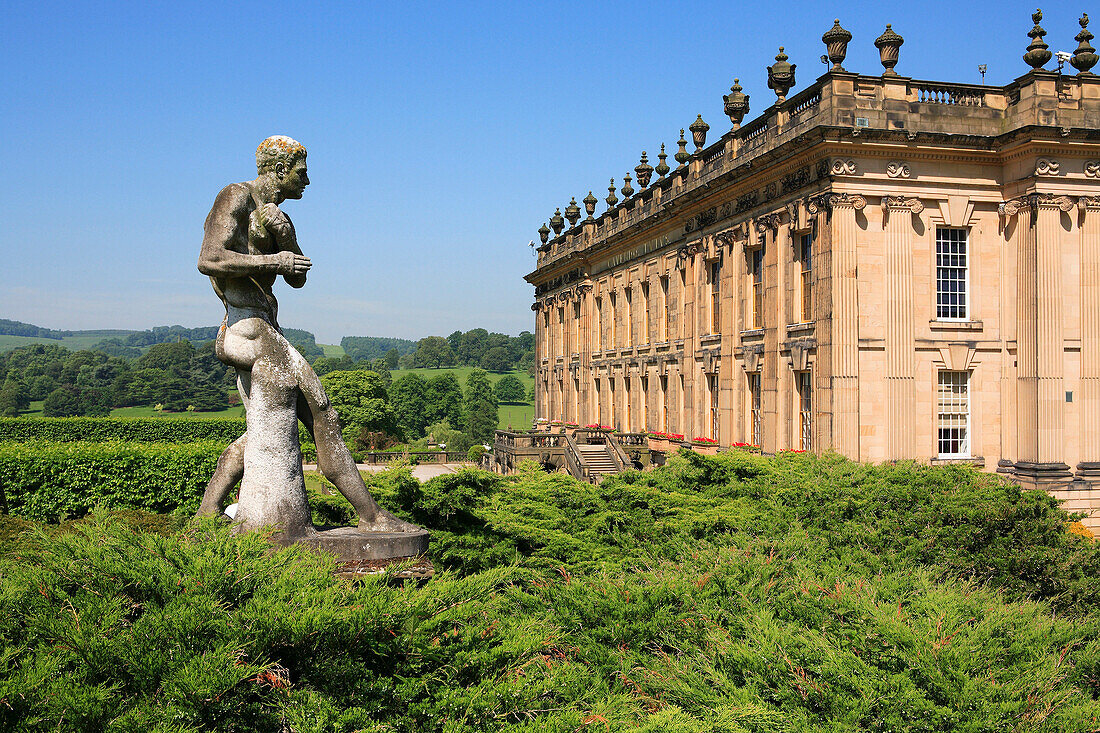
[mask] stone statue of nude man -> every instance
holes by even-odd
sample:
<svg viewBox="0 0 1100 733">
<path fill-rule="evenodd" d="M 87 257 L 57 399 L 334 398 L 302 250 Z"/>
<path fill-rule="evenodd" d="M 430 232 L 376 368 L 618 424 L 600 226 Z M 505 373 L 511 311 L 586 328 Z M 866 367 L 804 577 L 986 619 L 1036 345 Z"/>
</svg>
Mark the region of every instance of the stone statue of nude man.
<svg viewBox="0 0 1100 733">
<path fill-rule="evenodd" d="M 277 301 L 271 288 L 279 275 L 293 288 L 303 288 L 311 263 L 299 247 L 292 222 L 278 207 L 286 199 L 300 199 L 308 182 L 305 147 L 287 136 L 270 136 L 256 149 L 257 176 L 253 181 L 231 184 L 220 191 L 206 220 L 198 268 L 209 279 L 227 311 L 216 340 L 216 354 L 222 362 L 237 369 L 239 390 L 247 413 L 247 432 L 225 450 L 207 487 L 198 514 L 219 515 L 221 504 L 238 481 L 242 481 L 236 519 L 242 532 L 272 525 L 280 531 L 275 537 L 289 543 L 315 536 L 304 486 L 296 424 L 300 419 L 315 439 L 319 469 L 353 505 L 359 516 L 359 529 L 366 532 L 424 532 L 381 509 L 368 492 L 342 437 L 338 416 L 312 367 L 283 336 L 277 321 Z"/>
</svg>

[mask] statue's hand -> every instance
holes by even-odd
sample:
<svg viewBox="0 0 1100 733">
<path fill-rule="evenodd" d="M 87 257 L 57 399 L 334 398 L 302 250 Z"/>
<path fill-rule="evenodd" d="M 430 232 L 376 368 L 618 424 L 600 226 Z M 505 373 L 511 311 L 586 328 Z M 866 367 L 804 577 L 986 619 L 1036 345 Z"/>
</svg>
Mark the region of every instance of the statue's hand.
<svg viewBox="0 0 1100 733">
<path fill-rule="evenodd" d="M 311 260 L 307 257 L 303 255 L 288 251 L 281 251 L 274 255 L 276 266 L 276 273 L 285 277 L 300 276 L 304 276 L 311 267 Z"/>
</svg>

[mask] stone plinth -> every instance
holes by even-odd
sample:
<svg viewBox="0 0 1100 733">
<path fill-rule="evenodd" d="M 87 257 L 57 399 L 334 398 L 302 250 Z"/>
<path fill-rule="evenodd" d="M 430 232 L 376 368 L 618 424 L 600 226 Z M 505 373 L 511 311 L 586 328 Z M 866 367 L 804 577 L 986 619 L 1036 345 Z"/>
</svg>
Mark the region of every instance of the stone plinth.
<svg viewBox="0 0 1100 733">
<path fill-rule="evenodd" d="M 340 527 L 332 529 L 320 530 L 311 536 L 297 541 L 297 544 L 332 553 L 343 563 L 355 563 L 363 561 L 398 560 L 417 557 L 425 553 L 428 549 L 429 533 L 422 529 L 411 532 L 380 532 L 362 531 L 354 527 Z"/>
</svg>

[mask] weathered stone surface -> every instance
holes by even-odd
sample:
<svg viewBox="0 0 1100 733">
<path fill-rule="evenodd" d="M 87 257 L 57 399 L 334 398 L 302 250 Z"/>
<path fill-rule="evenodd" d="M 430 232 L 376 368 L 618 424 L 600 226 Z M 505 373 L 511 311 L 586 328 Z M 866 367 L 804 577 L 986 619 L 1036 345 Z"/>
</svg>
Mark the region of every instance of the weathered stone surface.
<svg viewBox="0 0 1100 733">
<path fill-rule="evenodd" d="M 225 450 L 205 492 L 198 514 L 214 516 L 239 480 L 241 487 L 234 519 L 241 532 L 274 526 L 274 540 L 285 544 L 297 541 L 347 554 L 350 560 L 421 555 L 427 548 L 427 532 L 379 508 L 367 490 L 343 439 L 337 414 L 312 368 L 283 336 L 277 321 L 278 304 L 271 287 L 279 275 L 294 288 L 304 287 L 311 262 L 300 250 L 292 222 L 277 206 L 285 200 L 301 198 L 308 181 L 305 147 L 288 137 L 276 136 L 263 140 L 256 153 L 258 176 L 253 181 L 229 185 L 220 192 L 207 219 L 198 268 L 208 277 L 227 312 L 216 341 L 216 355 L 224 363 L 237 369 L 240 392 L 247 414 L 248 432 Z M 298 420 L 306 426 L 317 446 L 319 469 L 351 503 L 359 515 L 359 526 L 340 531 L 333 540 L 321 542 L 311 522 L 297 434 Z"/>
</svg>

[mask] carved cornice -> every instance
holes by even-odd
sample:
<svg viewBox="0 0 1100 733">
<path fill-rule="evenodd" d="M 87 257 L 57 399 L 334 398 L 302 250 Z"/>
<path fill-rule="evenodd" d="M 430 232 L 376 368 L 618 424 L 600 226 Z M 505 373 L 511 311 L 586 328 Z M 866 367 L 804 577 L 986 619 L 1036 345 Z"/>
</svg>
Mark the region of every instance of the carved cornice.
<svg viewBox="0 0 1100 733">
<path fill-rule="evenodd" d="M 590 283 L 582 283 L 577 286 L 575 291 L 578 297 L 581 297 L 593 290 L 593 285 Z"/>
<path fill-rule="evenodd" d="M 563 290 L 557 294 L 557 301 L 563 304 L 569 302 L 573 296 L 573 292 L 571 288 L 568 288 Z"/>
<path fill-rule="evenodd" d="M 539 301 L 535 301 L 530 307 L 532 311 L 537 312 L 542 309 L 542 303 Z"/>
<path fill-rule="evenodd" d="M 1082 210 L 1100 210 L 1100 196 L 1082 196 L 1078 198 L 1078 207 Z"/>
<path fill-rule="evenodd" d="M 920 214 L 926 208 L 920 198 L 899 196 L 882 196 L 881 205 L 885 222 L 891 210 L 907 210 L 914 214 Z"/>
</svg>

